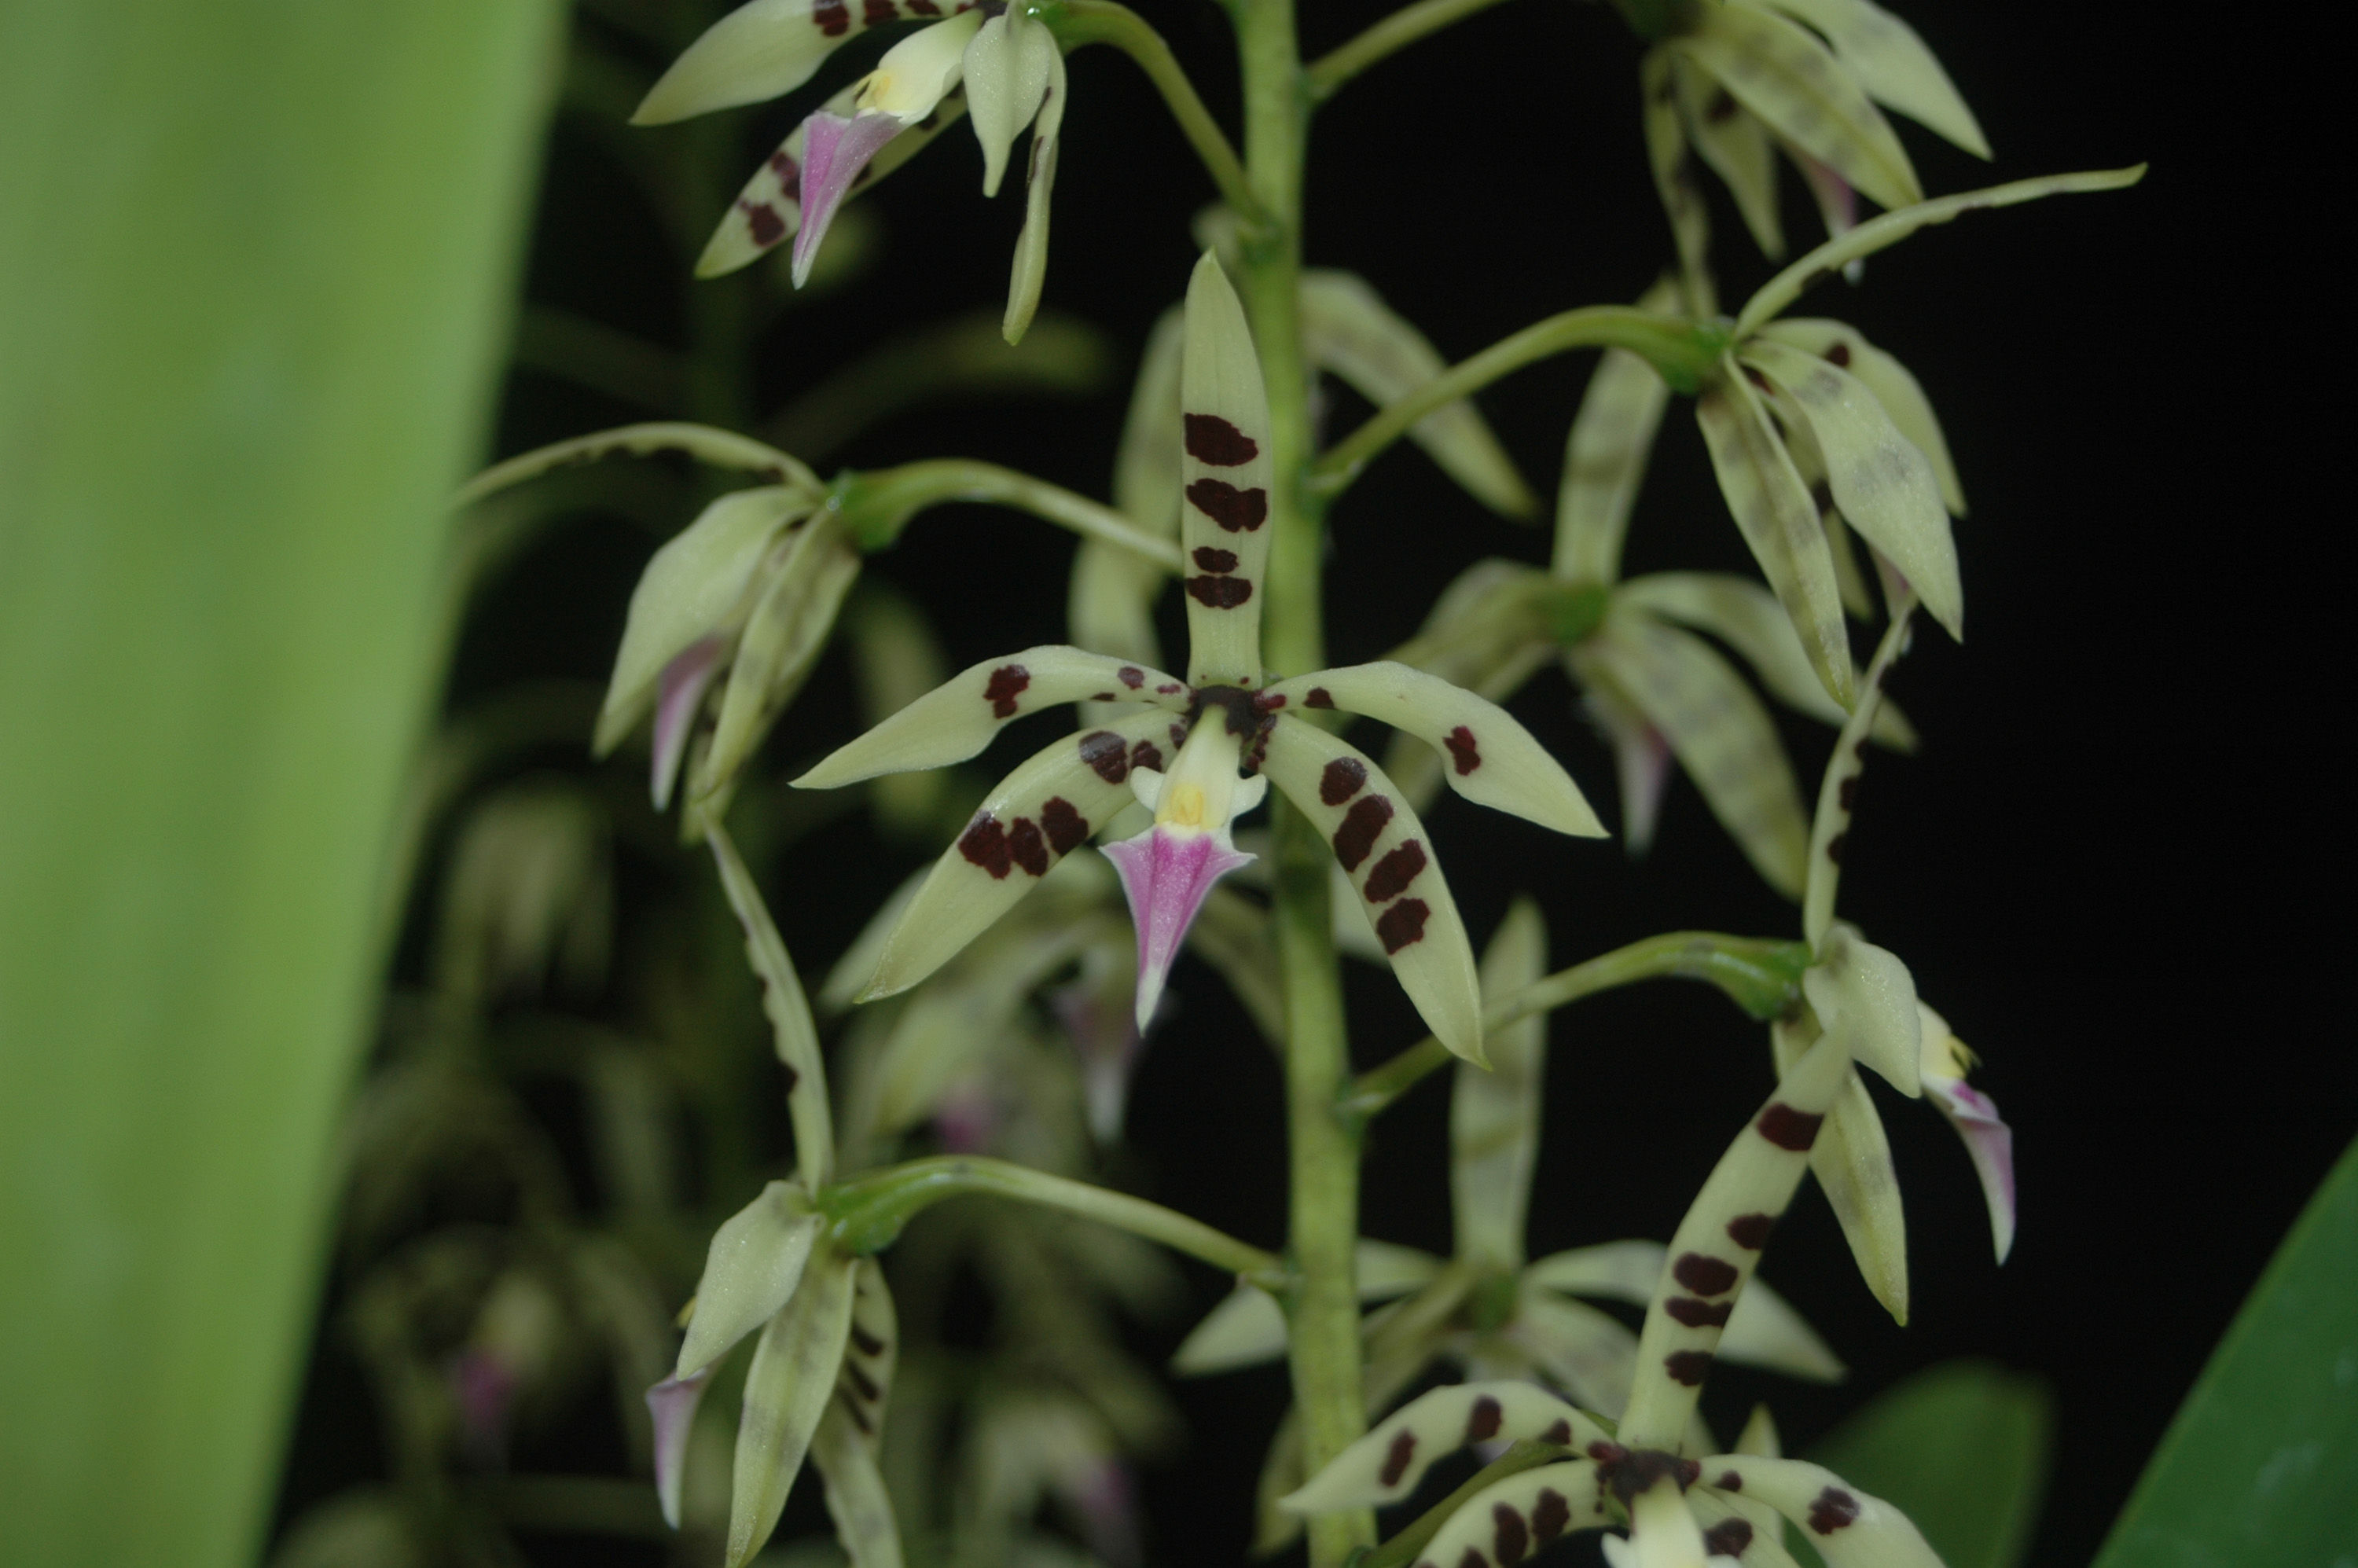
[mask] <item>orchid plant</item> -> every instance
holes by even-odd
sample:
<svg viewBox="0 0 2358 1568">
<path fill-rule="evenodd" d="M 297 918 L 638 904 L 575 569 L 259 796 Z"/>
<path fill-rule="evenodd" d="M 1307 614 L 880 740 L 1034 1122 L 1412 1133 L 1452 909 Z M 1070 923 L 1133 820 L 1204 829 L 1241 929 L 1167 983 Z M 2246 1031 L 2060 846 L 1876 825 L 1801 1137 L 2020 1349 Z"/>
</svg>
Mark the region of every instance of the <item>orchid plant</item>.
<svg viewBox="0 0 2358 1568">
<path fill-rule="evenodd" d="M 1315 1568 L 1507 1568 L 1567 1534 L 1602 1530 L 1617 1566 L 1779 1568 L 1789 1529 L 1841 1568 L 1937 1563 L 1903 1512 L 1822 1468 L 1783 1456 L 1766 1410 L 1725 1444 L 1696 1405 L 1720 1357 L 1818 1380 L 1841 1375 L 1835 1352 L 1754 1271 L 1807 1175 L 1827 1194 L 1870 1291 L 1902 1323 L 1909 1306 L 1898 1173 L 1861 1065 L 1953 1122 L 1981 1178 L 2001 1262 L 2016 1227 L 2010 1132 L 1901 960 L 1834 916 L 1836 882 L 1869 744 L 1909 750 L 1916 730 L 1885 692 L 1920 619 L 1961 639 L 1964 592 L 1950 525 L 1964 496 L 1931 402 L 1901 362 L 1838 319 L 1788 314 L 1806 290 L 1968 211 L 2132 184 L 2139 170 L 2056 176 L 1928 200 L 1880 103 L 1986 157 L 1974 114 L 1917 34 L 1871 0 L 1616 0 L 1643 41 L 1644 135 L 1666 224 L 1664 276 L 1635 304 L 1571 308 L 1453 365 L 1359 277 L 1303 266 L 1303 155 L 1310 111 L 1368 67 L 1491 2 L 1419 0 L 1322 59 L 1303 60 L 1287 0 L 1231 0 L 1245 112 L 1241 157 L 1146 19 L 1108 0 L 752 0 L 713 23 L 644 94 L 634 123 L 663 124 L 797 92 L 870 29 L 896 40 L 809 112 L 728 205 L 693 271 L 715 278 L 790 243 L 784 280 L 812 286 L 856 196 L 966 119 L 994 195 L 1028 129 L 1025 211 L 1001 325 L 1010 353 L 1043 320 L 1059 136 L 1112 104 L 1069 104 L 1068 50 L 1109 43 L 1141 67 L 1200 159 L 1213 192 L 1185 294 L 1146 344 L 1109 504 L 985 462 L 936 459 L 825 479 L 792 452 L 717 426 L 658 420 L 576 439 L 503 463 L 469 488 L 469 503 L 609 455 L 674 452 L 754 482 L 722 493 L 654 555 L 633 597 L 594 736 L 601 754 L 649 731 L 651 799 L 710 854 L 783 1065 L 794 1159 L 712 1232 L 676 1357 L 646 1395 L 645 1448 L 665 1519 L 723 1512 L 728 1568 L 763 1551 L 808 1460 L 851 1563 L 1034 1561 L 1033 1509 L 1053 1497 L 1097 1561 L 1135 1557 L 1125 1477 L 1172 1420 L 1104 1324 L 1168 1297 L 1161 1262 L 1068 1243 L 1075 1222 L 1141 1238 L 1232 1275 L 1236 1289 L 1184 1341 L 1174 1369 L 1198 1376 L 1282 1357 L 1293 1393 L 1262 1477 L 1261 1544 L 1303 1536 Z M 1549 1012 L 1584 996 L 1663 975 L 1708 979 L 1770 1032 L 1762 1097 L 1674 1230 L 1527 1259 L 1526 1215 L 1568 1197 L 1536 1185 Z M 1573 838 L 1608 831 L 1562 761 L 1502 706 L 1544 666 L 1563 669 L 1617 760 L 1623 843 L 1643 851 L 1674 759 L 1767 883 L 1801 905 L 1801 939 L 1670 932 L 1551 973 L 1545 921 L 1523 901 L 1476 951 L 1423 818 L 1442 788 Z M 1486 560 L 1450 585 L 1390 658 L 1335 667 L 1325 655 L 1325 553 L 1365 546 L 1327 521 L 1370 459 L 1409 437 L 1488 512 L 1526 517 L 1539 503 L 1469 399 L 1513 369 L 1575 349 L 1603 352 L 1569 429 L 1550 564 Z M 1105 1179 L 1138 1053 L 1189 1049 L 1163 1000 L 1189 951 L 1231 987 L 1283 1065 L 1289 1228 L 1275 1250 L 1247 1244 Z M 860 578 L 928 506 L 995 502 L 1078 534 L 1066 641 L 1017 649 L 944 677 L 921 625 Z M 865 798 L 939 854 L 855 939 L 812 1003 L 760 889 L 783 813 Z M 1452 1066 L 1451 1257 L 1370 1240 L 1358 1201 L 1361 1140 L 1370 1119 L 1441 1066 Z M 1720 492 L 1759 574 L 1620 572 L 1623 546 L 1658 431 L 1673 396 L 1691 399 Z M 860 649 L 873 724 L 775 789 L 737 796 L 838 631 Z M 1717 174 L 1762 253 L 1781 259 L 1778 154 L 1813 193 L 1829 236 L 1722 315 L 1695 158 Z M 910 1255 L 984 1259 L 1010 1326 L 987 1371 L 962 1378 L 919 1326 L 938 1320 L 941 1269 Z M 1342 959 L 1386 965 L 1431 1034 L 1355 1076 Z M 957 812 L 965 765 L 1012 723 L 1073 709 L 1077 720 Z M 1774 699 L 1838 731 L 1812 813 L 1763 699 L 1715 639 Z M 1470 1444 L 1488 1465 L 1385 1537 L 1376 1511 L 1412 1500 L 1435 1461 Z M 1321 372 L 1355 386 L 1377 412 L 1331 441 L 1316 416 Z M 1174 589 L 1185 613 L 1186 657 L 1165 669 L 1154 611 Z M 738 1411 L 722 1487 L 708 1390 Z M 1399 732 L 1383 761 L 1343 737 L 1354 718 Z M 1534 854 L 1528 881 L 1576 878 L 1571 858 Z M 1643 1309 L 1638 1331 L 1582 1298 Z M 1862 668 L 1852 632 L 1882 623 Z"/>
</svg>

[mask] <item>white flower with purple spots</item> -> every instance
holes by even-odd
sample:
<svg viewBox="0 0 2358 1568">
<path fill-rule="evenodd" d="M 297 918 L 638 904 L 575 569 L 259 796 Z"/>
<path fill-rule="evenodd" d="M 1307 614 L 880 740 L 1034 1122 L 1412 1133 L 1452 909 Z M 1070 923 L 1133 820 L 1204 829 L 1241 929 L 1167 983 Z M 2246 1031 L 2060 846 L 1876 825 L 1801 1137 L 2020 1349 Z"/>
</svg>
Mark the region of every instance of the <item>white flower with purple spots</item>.
<svg viewBox="0 0 2358 1568">
<path fill-rule="evenodd" d="M 863 997 L 888 996 L 917 983 L 970 942 L 1134 797 L 1156 814 L 1146 832 L 1107 849 L 1124 880 L 1140 940 L 1139 1020 L 1149 1018 L 1180 945 L 1213 885 L 1250 858 L 1235 849 L 1231 825 L 1274 784 L 1324 834 L 1403 986 L 1438 1038 L 1462 1056 L 1482 1059 L 1479 993 L 1471 947 L 1422 827 L 1403 795 L 1371 759 L 1303 715 L 1322 708 L 1374 717 L 1423 741 L 1445 759 L 1447 782 L 1466 797 L 1566 834 L 1601 837 L 1603 829 L 1574 783 L 1519 722 L 1489 702 L 1407 665 L 1382 661 L 1266 683 L 1260 663 L 1259 589 L 1269 549 L 1268 410 L 1258 362 L 1240 305 L 1216 261 L 1206 254 L 1190 281 L 1182 381 L 1184 581 L 1192 656 L 1186 681 L 1141 665 L 1058 645 L 976 665 L 820 762 L 795 784 L 835 788 L 890 772 L 944 766 L 977 754 L 1009 719 L 1065 701 L 1130 702 L 1143 709 L 1056 742 L 1022 765 L 995 789 L 914 896 L 887 942 Z"/>
</svg>

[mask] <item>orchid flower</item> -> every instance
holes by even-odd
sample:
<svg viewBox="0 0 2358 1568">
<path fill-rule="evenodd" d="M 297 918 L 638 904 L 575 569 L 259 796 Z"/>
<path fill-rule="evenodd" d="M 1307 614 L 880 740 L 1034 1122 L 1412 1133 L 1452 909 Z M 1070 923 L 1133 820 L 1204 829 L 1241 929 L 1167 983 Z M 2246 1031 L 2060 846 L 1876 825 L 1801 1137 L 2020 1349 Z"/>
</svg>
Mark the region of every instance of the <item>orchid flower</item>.
<svg viewBox="0 0 2358 1568">
<path fill-rule="evenodd" d="M 1374 761 L 1301 715 L 1330 709 L 1377 717 L 1421 739 L 1449 760 L 1448 782 L 1464 795 L 1571 835 L 1599 836 L 1603 830 L 1573 781 L 1518 722 L 1489 702 L 1403 665 L 1380 662 L 1266 682 L 1260 664 L 1259 587 L 1269 547 L 1268 408 L 1243 310 L 1216 260 L 1206 254 L 1190 280 L 1183 369 L 1184 545 L 1195 573 L 1184 579 L 1192 654 L 1187 679 L 1073 647 L 1044 646 L 976 665 L 823 761 L 795 784 L 830 789 L 890 772 L 943 766 L 977 754 L 1010 719 L 1064 701 L 1135 701 L 1143 711 L 1055 742 L 997 786 L 916 893 L 887 942 L 862 999 L 892 995 L 919 982 L 976 937 L 1133 797 L 1155 814 L 1147 831 L 1107 849 L 1124 881 L 1139 938 L 1138 1020 L 1150 1019 L 1181 942 L 1214 884 L 1250 858 L 1235 848 L 1231 825 L 1274 784 L 1319 828 L 1354 885 L 1396 974 L 1436 1035 L 1461 1056 L 1481 1059 L 1480 1003 L 1471 946 L 1419 819 Z"/>
<path fill-rule="evenodd" d="M 973 0 L 862 0 L 865 27 L 914 16 L 942 18 L 896 42 L 871 72 L 805 119 L 743 189 L 697 265 L 699 277 L 725 275 L 792 238 L 794 283 L 803 286 L 834 214 L 845 199 L 898 166 L 962 114 L 969 114 L 984 157 L 983 194 L 997 194 L 1016 137 L 1032 128 L 1026 222 L 1017 243 L 1003 331 L 1011 342 L 1021 338 L 1036 310 L 1045 268 L 1051 194 L 1067 85 L 1062 49 L 1047 26 L 1023 4 L 990 7 Z M 752 0 L 710 27 L 652 88 L 633 123 L 651 125 L 777 96 L 802 84 L 853 30 L 848 0 Z"/>
</svg>

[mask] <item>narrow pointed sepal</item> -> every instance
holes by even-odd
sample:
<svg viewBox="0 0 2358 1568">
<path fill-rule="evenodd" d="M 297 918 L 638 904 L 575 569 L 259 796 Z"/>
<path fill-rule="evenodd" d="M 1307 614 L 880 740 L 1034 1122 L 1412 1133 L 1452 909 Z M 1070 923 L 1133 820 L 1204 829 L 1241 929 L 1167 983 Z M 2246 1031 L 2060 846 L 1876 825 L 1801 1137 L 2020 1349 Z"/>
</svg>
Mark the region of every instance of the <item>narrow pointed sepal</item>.
<svg viewBox="0 0 2358 1568">
<path fill-rule="evenodd" d="M 800 1285 L 823 1222 L 799 1184 L 772 1181 L 753 1202 L 721 1224 L 713 1236 L 673 1380 L 683 1383 L 708 1371 L 727 1351 L 784 1308 Z"/>
<path fill-rule="evenodd" d="M 1893 666 L 1910 643 L 1913 599 L 1903 591 L 1892 598 L 1892 618 L 1860 684 L 1863 695 L 1858 706 L 1844 722 L 1823 775 L 1810 831 L 1802 905 L 1804 937 L 1815 954 L 1824 955 L 1834 925 L 1833 914 L 1845 846 L 1866 758 L 1866 738 L 1873 731 Z"/>
<path fill-rule="evenodd" d="M 1941 1560 L 1905 1515 L 1890 1505 L 1850 1485 L 1824 1467 L 1795 1460 L 1725 1454 L 1703 1461 L 1705 1483 L 1727 1494 L 1760 1499 L 1794 1524 L 1824 1558 L 1829 1568 L 1941 1568 Z"/>
<path fill-rule="evenodd" d="M 942 767 L 971 758 L 982 751 L 1009 721 L 1042 708 L 1081 700 L 1148 702 L 1178 711 L 1185 708 L 1188 689 L 1173 676 L 1155 669 L 1065 645 L 1043 645 L 969 667 L 833 753 L 793 782 L 798 789 L 837 788 L 886 773 Z"/>
<path fill-rule="evenodd" d="M 1895 1162 L 1878 1108 L 1862 1079 L 1855 1076 L 1830 1108 L 1811 1157 L 1811 1168 L 1838 1221 L 1864 1283 L 1898 1325 L 1906 1325 L 1911 1311 L 1905 1211 Z"/>
<path fill-rule="evenodd" d="M 1530 1440 L 1580 1447 L 1609 1440 L 1605 1429 L 1587 1413 L 1533 1384 L 1498 1380 L 1448 1385 L 1424 1393 L 1372 1427 L 1295 1491 L 1279 1500 L 1280 1508 L 1301 1516 L 1394 1503 L 1412 1492 L 1434 1462 L 1475 1443 Z"/>
<path fill-rule="evenodd" d="M 1920 382 L 1898 359 L 1874 345 L 1846 323 L 1823 318 L 1787 318 L 1766 323 L 1756 336 L 1791 346 L 1848 371 L 1869 388 L 1901 434 L 1931 461 L 1946 507 L 1953 515 L 1965 516 L 1967 509 L 1945 437 Z"/>
<path fill-rule="evenodd" d="M 773 1049 L 785 1071 L 789 1114 L 795 1133 L 797 1171 L 806 1192 L 821 1192 L 834 1173 L 834 1135 L 827 1075 L 807 1000 L 792 961 L 752 877 L 724 827 L 708 822 L 706 833 L 728 899 L 744 934 L 748 963 L 762 981 L 763 1011 L 772 1027 Z"/>
<path fill-rule="evenodd" d="M 652 746 L 651 791 L 654 806 L 658 813 L 667 810 L 695 719 L 729 650 L 728 640 L 716 634 L 691 644 L 665 665 L 658 683 Z"/>
<path fill-rule="evenodd" d="M 1679 1478 L 1666 1474 L 1628 1502 L 1631 1528 L 1627 1554 L 1630 1568 L 1704 1568 L 1707 1553 L 1701 1530 L 1686 1504 Z"/>
<path fill-rule="evenodd" d="M 1026 216 L 1011 255 L 1009 295 L 1002 320 L 1002 339 L 1011 346 L 1022 341 L 1037 311 L 1044 287 L 1050 246 L 1051 208 L 1058 159 L 1061 121 L 1068 96 L 1068 80 L 1062 54 L 1052 52 L 1049 85 L 1035 127 L 1027 162 Z"/>
<path fill-rule="evenodd" d="M 986 19 L 966 48 L 962 70 L 973 129 L 984 156 L 982 191 L 986 198 L 997 195 L 1015 138 L 1038 116 L 1050 81 L 1051 62 L 1060 54 L 1050 28 L 1019 5 Z"/>
<path fill-rule="evenodd" d="M 650 1387 L 644 1394 L 653 1429 L 653 1456 L 659 1503 L 665 1524 L 676 1530 L 679 1527 L 685 1462 L 695 1415 L 710 1376 L 709 1367 L 684 1378 L 675 1375 Z"/>
<path fill-rule="evenodd" d="M 1450 1119 L 1453 1233 L 1456 1255 L 1505 1268 L 1520 1268 L 1523 1260 L 1523 1235 L 1537 1154 L 1545 1068 L 1546 1015 L 1536 1014 L 1487 1034 L 1488 1072 L 1463 1061 L 1455 1067 Z M 1486 1006 L 1541 979 L 1547 970 L 1547 934 L 1543 916 L 1533 900 L 1520 896 L 1510 907 L 1482 957 L 1478 972 Z"/>
<path fill-rule="evenodd" d="M 1835 1382 L 1846 1376 L 1846 1368 L 1787 1299 L 1756 1277 L 1736 1301 L 1717 1353 L 1722 1358 L 1811 1381 Z M 1525 1281 L 1549 1290 L 1643 1305 L 1650 1303 L 1669 1260 L 1668 1249 L 1655 1241 L 1633 1239 L 1573 1249 L 1535 1261 L 1525 1271 Z"/>
<path fill-rule="evenodd" d="M 1174 1355 L 1169 1368 L 1175 1376 L 1207 1376 L 1277 1359 L 1284 1354 L 1289 1337 L 1283 1310 L 1273 1297 L 1254 1285 L 1240 1283 L 1200 1321 Z M 1419 1288 L 1435 1278 L 1444 1267 L 1443 1260 L 1418 1249 L 1362 1239 L 1357 1247 L 1355 1276 L 1358 1298 L 1363 1303 L 1385 1301 Z"/>
<path fill-rule="evenodd" d="M 1257 858 L 1232 849 L 1224 832 L 1167 827 L 1159 824 L 1130 840 L 1105 845 L 1102 850 L 1120 874 L 1137 930 L 1139 968 L 1134 1018 L 1143 1032 L 1159 1004 L 1171 968 L 1203 903 L 1219 879 Z"/>
<path fill-rule="evenodd" d="M 662 75 L 632 116 L 632 124 L 644 126 L 667 124 L 713 111 L 768 100 L 793 91 L 808 80 L 834 49 L 853 37 L 853 17 L 846 0 L 752 0 L 711 25 Z M 871 25 L 879 6 L 899 16 L 903 0 L 872 0 L 868 13 Z"/>
<path fill-rule="evenodd" d="M 1677 58 L 1672 77 L 1688 139 L 1703 159 L 1725 183 L 1758 247 L 1770 260 L 1781 260 L 1786 249 L 1779 207 L 1776 142 L 1758 117 L 1747 110 L 1692 59 Z"/>
<path fill-rule="evenodd" d="M 820 517 L 795 532 L 746 617 L 714 721 L 711 743 L 699 756 L 690 776 L 690 797 L 700 800 L 728 788 L 767 735 L 773 721 L 798 693 L 831 634 L 844 598 L 860 574 L 862 560 L 832 517 Z"/>
<path fill-rule="evenodd" d="M 899 1335 L 896 1312 L 878 1260 L 860 1259 L 854 1272 L 852 1315 L 835 1397 L 814 1436 L 810 1454 L 824 1479 L 827 1509 L 852 1568 L 901 1568 L 903 1559 L 895 1519 L 878 1462 L 882 1431 L 896 1368 Z"/>
<path fill-rule="evenodd" d="M 1585 1460 L 1540 1466 L 1505 1478 L 1474 1495 L 1444 1522 L 1418 1557 L 1418 1562 L 1458 1568 L 1510 1568 L 1570 1531 L 1602 1525 L 1597 1466 Z"/>
<path fill-rule="evenodd" d="M 1332 708 L 1369 717 L 1422 740 L 1447 762 L 1443 774 L 1452 788 L 1468 799 L 1574 837 L 1604 837 L 1606 831 L 1572 778 L 1520 722 L 1496 705 L 1438 677 L 1394 661 L 1380 661 L 1295 677 L 1269 687 L 1261 700 L 1266 707 Z"/>
<path fill-rule="evenodd" d="M 1059 740 L 1020 765 L 997 786 L 923 882 L 884 942 L 881 958 L 860 1000 L 892 995 L 914 986 L 957 954 L 1043 880 L 1055 863 L 1081 844 L 1132 798 L 1128 779 L 1135 766 L 1159 767 L 1184 738 L 1169 714 L 1153 710 Z"/>
<path fill-rule="evenodd" d="M 1835 922 L 1820 946 L 1818 961 L 1802 973 L 1802 989 L 1825 1033 L 1840 1035 L 1855 1059 L 1873 1068 L 1901 1093 L 1914 1098 L 1921 1093 L 1920 1066 L 1923 1053 L 1917 993 L 1908 968 L 1897 956 L 1863 939 L 1853 927 Z"/>
<path fill-rule="evenodd" d="M 1484 1063 L 1479 984 L 1471 945 L 1423 827 L 1396 785 L 1372 760 L 1340 740 L 1280 713 L 1268 731 L 1261 771 L 1325 837 L 1339 866 L 1350 876 L 1397 977 L 1434 1035 L 1455 1055 Z"/>
<path fill-rule="evenodd" d="M 725 1561 L 728 1568 L 743 1568 L 771 1536 L 816 1432 L 833 1398 L 852 1320 L 855 1260 L 828 1247 L 811 1260 L 800 1290 L 763 1330 L 746 1377 L 734 1462 L 731 1509 Z"/>
<path fill-rule="evenodd" d="M 1979 124 L 1934 55 L 1908 23 L 1868 0 L 1768 0 L 1769 4 L 1804 22 L 1826 37 L 1837 59 L 1870 97 L 1911 118 L 1974 156 L 1986 160 L 1993 155 Z"/>
<path fill-rule="evenodd" d="M 1568 434 L 1558 498 L 1552 573 L 1565 581 L 1609 583 L 1618 578 L 1629 516 L 1648 467 L 1671 390 L 1643 357 L 1617 349 L 1608 349 L 1599 357 Z M 1652 287 L 1637 301 L 1639 308 L 1666 312 L 1676 308 L 1677 288 L 1665 279 Z"/>
<path fill-rule="evenodd" d="M 1193 272 L 1187 296 L 1182 369 L 1182 547 L 1191 646 L 1190 684 L 1257 687 L 1262 680 L 1259 629 L 1262 602 L 1260 593 L 1269 548 L 1271 492 L 1270 415 L 1260 363 L 1241 306 L 1213 254 L 1206 252 Z"/>
</svg>

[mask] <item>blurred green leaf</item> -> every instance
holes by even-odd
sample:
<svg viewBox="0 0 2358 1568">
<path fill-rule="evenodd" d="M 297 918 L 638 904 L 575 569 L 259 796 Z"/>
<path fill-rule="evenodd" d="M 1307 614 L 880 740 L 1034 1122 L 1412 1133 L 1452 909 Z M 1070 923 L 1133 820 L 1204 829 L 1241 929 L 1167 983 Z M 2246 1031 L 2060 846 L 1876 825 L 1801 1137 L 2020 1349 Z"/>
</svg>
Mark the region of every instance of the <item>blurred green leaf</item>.
<svg viewBox="0 0 2358 1568">
<path fill-rule="evenodd" d="M 479 445 L 560 31 L 556 0 L 114 0 L 0 5 L 0 1463 L 11 1565 L 252 1563 L 275 1488 L 285 1418 L 305 1347 L 330 1193 L 330 1137 L 352 1070 L 376 961 L 372 899 L 386 861 L 397 782 L 441 662 L 434 602 L 450 492 Z"/>
<path fill-rule="evenodd" d="M 2041 1382 L 1985 1361 L 1952 1361 L 1926 1369 L 1877 1397 L 1805 1455 L 1909 1514 L 1948 1568 L 2009 1568 L 2022 1559 L 2037 1516 L 2048 1472 L 2052 1423 L 2051 1398 Z"/>
<path fill-rule="evenodd" d="M 2358 1563 L 2358 1143 L 2352 1144 L 2322 1184 L 2242 1307 L 2156 1452 L 2096 1563 L 2097 1568 L 2346 1568 Z"/>
</svg>

